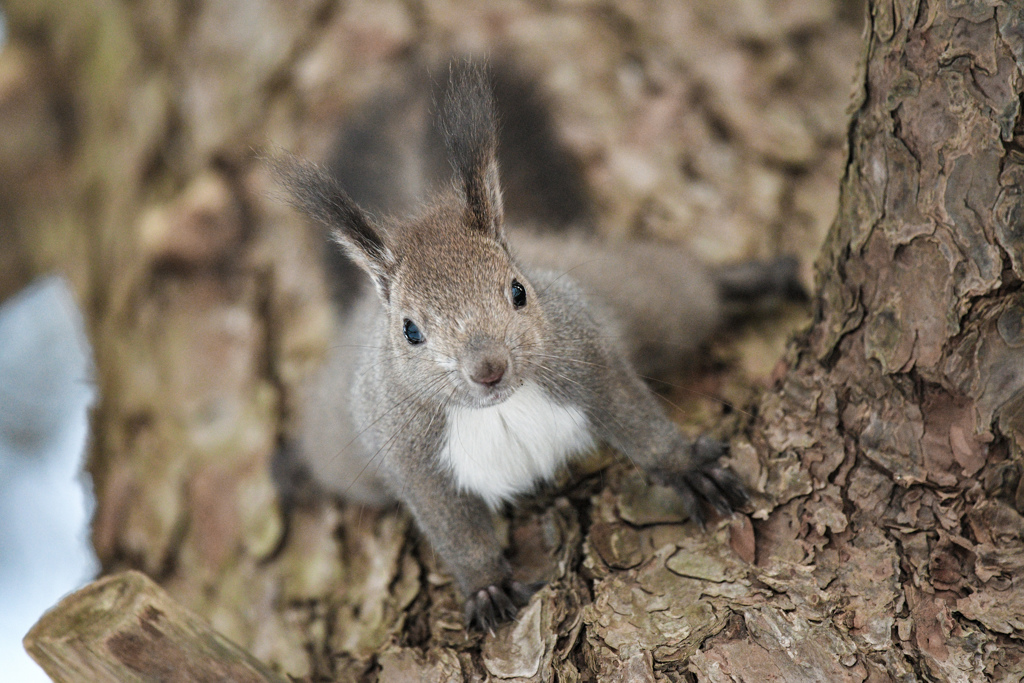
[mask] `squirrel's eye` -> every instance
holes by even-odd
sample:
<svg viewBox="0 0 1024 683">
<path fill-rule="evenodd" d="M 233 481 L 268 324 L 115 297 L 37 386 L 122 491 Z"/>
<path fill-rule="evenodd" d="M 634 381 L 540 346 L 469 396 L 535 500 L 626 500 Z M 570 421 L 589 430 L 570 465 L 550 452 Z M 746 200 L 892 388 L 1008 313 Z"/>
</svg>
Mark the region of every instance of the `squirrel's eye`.
<svg viewBox="0 0 1024 683">
<path fill-rule="evenodd" d="M 523 285 L 516 280 L 513 279 L 511 287 L 511 294 L 513 306 L 518 309 L 524 307 L 527 302 L 527 298 L 526 291 Z"/>
<path fill-rule="evenodd" d="M 409 343 L 415 345 L 419 344 L 425 341 L 424 337 L 417 325 L 408 319 L 405 319 L 403 328 L 404 334 Z"/>
</svg>

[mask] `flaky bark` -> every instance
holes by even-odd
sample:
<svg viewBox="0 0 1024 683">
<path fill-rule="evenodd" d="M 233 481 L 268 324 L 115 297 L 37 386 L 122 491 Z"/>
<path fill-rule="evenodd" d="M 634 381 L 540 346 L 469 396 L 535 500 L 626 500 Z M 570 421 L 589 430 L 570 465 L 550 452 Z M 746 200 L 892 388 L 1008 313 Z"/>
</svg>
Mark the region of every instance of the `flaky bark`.
<svg viewBox="0 0 1024 683">
<path fill-rule="evenodd" d="M 1024 89 L 1024 15 L 1019 4 L 876 2 L 872 6 L 867 63 L 860 103 L 850 130 L 850 153 L 837 218 L 818 263 L 817 322 L 786 356 L 790 367 L 778 390 L 764 398 L 751 433 L 757 452 L 768 455 L 768 487 L 776 509 L 757 525 L 760 578 L 798 607 L 786 616 L 790 623 L 809 623 L 843 642 L 853 670 L 864 665 L 874 678 L 920 676 L 937 680 L 1018 680 L 1024 670 L 1024 630 L 1018 616 L 1024 607 L 1024 484 L 1022 480 L 1024 365 L 1022 289 L 1021 94 Z M 743 651 L 747 641 L 720 642 L 694 660 L 697 668 Z"/>
<path fill-rule="evenodd" d="M 99 497 L 93 539 L 106 571 L 139 567 L 232 639 L 284 673 L 354 680 L 471 680 L 475 676 L 545 680 L 767 680 L 881 680 L 908 675 L 939 680 L 1015 680 L 1022 668 L 1022 381 L 1021 75 L 1023 22 L 1015 4 L 874 2 L 853 122 L 847 132 L 845 91 L 858 39 L 840 4 L 662 0 L 643 3 L 328 2 L 8 0 L 11 40 L 0 73 L 1 264 L 0 297 L 31 275 L 57 267 L 70 274 L 90 325 L 100 393 L 90 465 Z M 713 260 L 794 250 L 810 262 L 834 213 L 845 139 L 850 147 L 838 216 L 817 264 L 816 320 L 773 371 L 778 383 L 745 414 L 680 393 L 688 429 L 711 425 L 733 437 L 734 461 L 758 494 L 754 514 L 704 536 L 681 521 L 676 500 L 617 464 L 536 499 L 505 526 L 524 577 L 551 580 L 514 626 L 480 639 L 462 631 L 457 596 L 403 514 L 324 505 L 300 511 L 282 555 L 265 563 L 283 528 L 268 470 L 272 451 L 287 422 L 291 387 L 326 344 L 326 306 L 310 237 L 296 218 L 264 196 L 269 187 L 249 148 L 274 143 L 315 158 L 326 155 L 343 116 L 417 58 L 439 58 L 451 47 L 517 53 L 546 81 L 566 139 L 586 161 L 604 232 L 688 239 Z M 766 325 L 717 354 L 731 369 L 706 372 L 694 387 L 743 404 L 778 354 L 760 341 L 783 326 Z"/>
</svg>

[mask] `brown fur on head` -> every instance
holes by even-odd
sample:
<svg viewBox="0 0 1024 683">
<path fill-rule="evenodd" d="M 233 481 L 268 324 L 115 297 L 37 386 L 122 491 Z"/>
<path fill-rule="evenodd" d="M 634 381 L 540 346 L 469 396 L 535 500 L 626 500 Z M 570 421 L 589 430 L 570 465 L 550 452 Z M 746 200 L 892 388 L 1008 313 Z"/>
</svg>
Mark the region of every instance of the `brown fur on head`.
<svg viewBox="0 0 1024 683">
<path fill-rule="evenodd" d="M 453 65 L 440 119 L 454 172 L 453 185 L 413 220 L 385 227 L 355 204 L 333 178 L 319 167 L 288 156 L 273 162 L 274 174 L 290 193 L 292 203 L 331 230 L 332 237 L 352 259 L 370 275 L 381 298 L 387 318 L 386 343 L 391 361 L 392 379 L 409 390 L 445 397 L 462 405 L 480 407 L 503 402 L 533 373 L 525 355 L 538 349 L 551 334 L 537 294 L 510 255 L 504 236 L 500 185 L 498 178 L 494 111 L 485 70 L 465 64 Z"/>
<path fill-rule="evenodd" d="M 460 404 L 476 406 L 492 405 L 505 399 L 531 375 L 522 350 L 536 350 L 551 335 L 536 292 L 510 255 L 500 236 L 483 233 L 472 222 L 476 218 L 456 204 L 433 211 L 396 234 L 395 252 L 405 255 L 392 285 L 392 298 L 388 305 L 388 339 L 395 352 L 396 366 L 405 366 L 404 379 L 421 382 L 429 374 L 442 386 L 449 386 Z M 415 324 L 425 340 L 422 344 L 411 345 L 403 333 L 406 319 Z M 527 304 L 517 308 L 513 290 L 514 283 L 521 286 Z M 448 381 L 441 381 L 435 369 L 448 375 Z M 424 357 L 432 359 L 429 369 L 421 362 Z"/>
</svg>

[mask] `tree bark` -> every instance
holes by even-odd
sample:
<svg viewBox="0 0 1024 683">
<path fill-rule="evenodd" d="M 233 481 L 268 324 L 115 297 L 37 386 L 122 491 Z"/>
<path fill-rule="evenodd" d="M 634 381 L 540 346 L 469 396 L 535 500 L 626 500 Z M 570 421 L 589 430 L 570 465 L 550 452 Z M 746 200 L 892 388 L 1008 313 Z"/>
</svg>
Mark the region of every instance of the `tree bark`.
<svg viewBox="0 0 1024 683">
<path fill-rule="evenodd" d="M 818 262 L 816 323 L 787 353 L 788 370 L 779 389 L 763 398 L 751 435 L 758 452 L 766 455 L 774 509 L 758 526 L 758 563 L 798 605 L 788 618 L 805 619 L 843 640 L 851 653 L 848 662 L 881 680 L 911 676 L 954 681 L 1019 679 L 1024 668 L 1021 614 L 1024 488 L 1021 478 L 1024 383 L 1022 300 L 1021 109 L 1024 15 L 1019 4 L 873 2 L 861 102 L 850 127 L 850 152 L 837 217 Z M 707 659 L 720 648 L 714 645 L 700 656 Z"/>
<path fill-rule="evenodd" d="M 10 40 L 25 58 L 0 88 L 0 115 L 27 110 L 42 128 L 31 158 L 0 150 L 3 220 L 21 243 L 23 276 L 58 267 L 71 276 L 90 327 L 100 392 L 89 467 L 98 495 L 93 540 L 106 572 L 137 567 L 257 657 L 290 675 L 339 680 L 807 680 L 1018 680 L 1023 669 L 1024 337 L 1021 108 L 1024 18 L 1016 3 L 872 1 L 852 123 L 847 128 L 845 88 L 860 39 L 843 3 L 694 2 L 606 3 L 330 2 L 8 0 Z M 343 115 L 415 63 L 453 50 L 511 52 L 543 77 L 568 143 L 584 157 L 604 232 L 689 240 L 708 259 L 751 257 L 791 250 L 811 260 L 832 217 L 848 142 L 838 212 L 816 265 L 815 320 L 787 349 L 769 390 L 750 398 L 777 356 L 775 345 L 794 320 L 776 318 L 732 339 L 689 388 L 747 406 L 753 417 L 687 393 L 672 396 L 688 429 L 711 426 L 732 439 L 734 464 L 755 490 L 754 512 L 704 535 L 682 522 L 674 500 L 618 464 L 587 471 L 527 504 L 504 525 L 523 574 L 551 581 L 514 625 L 480 638 L 462 630 L 458 597 L 403 513 L 322 504 L 298 511 L 284 552 L 269 560 L 283 530 L 268 463 L 290 416 L 291 388 L 324 349 L 329 318 L 313 240 L 298 218 L 267 197 L 269 183 L 249 147 L 276 144 L 317 159 L 326 156 Z M 30 82 L 43 94 L 34 103 L 10 84 Z"/>
</svg>

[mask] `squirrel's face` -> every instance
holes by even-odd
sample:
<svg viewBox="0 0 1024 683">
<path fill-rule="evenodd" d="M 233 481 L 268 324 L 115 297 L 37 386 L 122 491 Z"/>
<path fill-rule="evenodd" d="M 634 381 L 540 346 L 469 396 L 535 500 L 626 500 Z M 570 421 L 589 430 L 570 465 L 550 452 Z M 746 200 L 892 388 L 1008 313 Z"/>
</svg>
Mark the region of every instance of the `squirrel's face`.
<svg viewBox="0 0 1024 683">
<path fill-rule="evenodd" d="M 389 346 L 395 351 L 396 367 L 404 383 L 440 400 L 467 407 L 485 407 L 503 402 L 535 374 L 532 361 L 546 337 L 547 322 L 537 292 L 512 259 L 504 245 L 494 239 L 465 231 L 430 231 L 437 239 L 415 239 L 415 244 L 406 246 L 417 257 L 405 259 L 394 280 L 387 307 Z"/>
<path fill-rule="evenodd" d="M 438 122 L 454 172 L 451 188 L 439 194 L 421 217 L 390 227 L 381 224 L 356 204 L 324 169 L 285 156 L 272 164 L 278 178 L 290 192 L 292 203 L 329 228 L 338 244 L 371 278 L 387 310 L 388 373 L 407 388 L 422 393 L 424 399 L 471 407 L 484 407 L 500 403 L 542 369 L 543 342 L 552 338 L 538 294 L 510 256 L 503 237 L 503 209 L 496 156 L 497 136 L 493 101 L 484 70 L 453 66 Z"/>
</svg>

